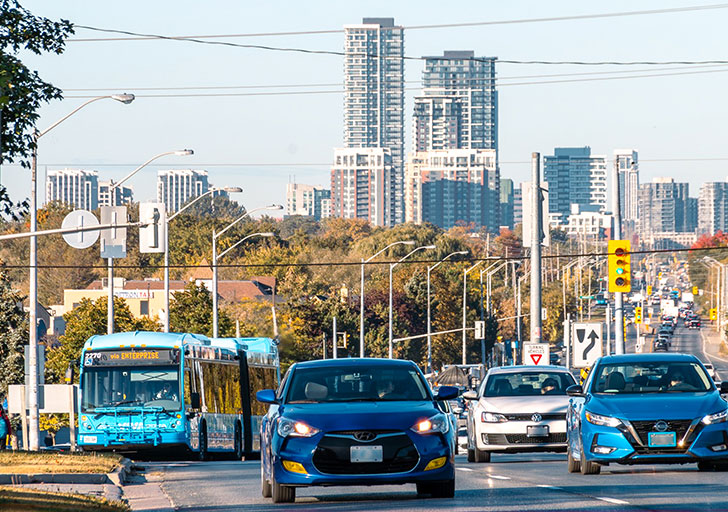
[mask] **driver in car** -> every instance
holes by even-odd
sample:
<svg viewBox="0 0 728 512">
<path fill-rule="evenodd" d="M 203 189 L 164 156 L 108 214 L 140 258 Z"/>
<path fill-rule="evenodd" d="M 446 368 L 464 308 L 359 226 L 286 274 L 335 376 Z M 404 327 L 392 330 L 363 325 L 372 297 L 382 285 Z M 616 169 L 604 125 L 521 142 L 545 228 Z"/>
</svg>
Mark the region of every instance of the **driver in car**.
<svg viewBox="0 0 728 512">
<path fill-rule="evenodd" d="M 166 400 L 177 401 L 178 398 L 176 393 L 172 389 L 170 383 L 166 382 L 158 392 L 154 399 L 161 400 Z"/>
<path fill-rule="evenodd" d="M 557 390 L 558 385 L 557 381 L 553 378 L 549 377 L 542 382 L 541 389 L 541 394 L 554 394 Z"/>
</svg>

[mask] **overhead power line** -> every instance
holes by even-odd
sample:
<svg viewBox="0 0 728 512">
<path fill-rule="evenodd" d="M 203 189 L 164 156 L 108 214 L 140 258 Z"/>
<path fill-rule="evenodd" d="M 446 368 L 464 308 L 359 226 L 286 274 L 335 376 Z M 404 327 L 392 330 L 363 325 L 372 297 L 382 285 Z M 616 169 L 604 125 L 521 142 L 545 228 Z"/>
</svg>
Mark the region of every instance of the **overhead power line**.
<svg viewBox="0 0 728 512">
<path fill-rule="evenodd" d="M 647 10 L 588 14 L 580 15 L 502 20 L 483 21 L 441 24 L 434 24 L 403 26 L 403 30 L 412 30 L 458 28 L 535 23 L 569 21 L 664 14 L 721 9 L 728 8 L 728 3 Z M 73 25 L 77 28 L 100 32 L 124 34 L 130 37 L 104 38 L 76 38 L 67 40 L 73 43 L 84 42 L 134 41 L 145 40 L 174 39 L 179 40 L 235 38 L 312 35 L 337 34 L 343 33 L 344 29 L 270 32 L 174 36 L 163 37 L 155 35 L 134 33 L 127 31 L 100 28 L 82 25 Z"/>
</svg>

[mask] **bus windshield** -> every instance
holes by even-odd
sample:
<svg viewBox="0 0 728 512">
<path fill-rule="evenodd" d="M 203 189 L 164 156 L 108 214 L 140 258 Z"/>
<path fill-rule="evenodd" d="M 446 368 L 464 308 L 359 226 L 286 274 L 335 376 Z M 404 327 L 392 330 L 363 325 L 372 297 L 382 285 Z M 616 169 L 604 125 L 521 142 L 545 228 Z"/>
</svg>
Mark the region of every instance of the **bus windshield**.
<svg viewBox="0 0 728 512">
<path fill-rule="evenodd" d="M 179 378 L 179 368 L 175 366 L 146 366 L 142 367 L 95 367 L 88 368 L 84 371 L 82 381 L 82 410 L 91 412 L 98 408 L 113 407 L 160 407 L 168 411 L 177 411 L 181 410 Z"/>
</svg>

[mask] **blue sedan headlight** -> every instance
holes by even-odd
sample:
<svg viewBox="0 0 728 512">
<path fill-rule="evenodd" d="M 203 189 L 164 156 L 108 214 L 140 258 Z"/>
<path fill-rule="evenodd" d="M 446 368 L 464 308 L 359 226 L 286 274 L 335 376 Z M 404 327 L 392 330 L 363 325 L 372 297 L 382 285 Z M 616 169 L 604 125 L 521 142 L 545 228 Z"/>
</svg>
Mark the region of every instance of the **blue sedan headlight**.
<svg viewBox="0 0 728 512">
<path fill-rule="evenodd" d="M 701 422 L 706 425 L 724 422 L 728 421 L 728 409 L 716 413 L 707 415 L 702 418 Z"/>
<path fill-rule="evenodd" d="M 587 411 L 585 413 L 586 420 L 590 423 L 600 426 L 617 427 L 623 424 L 621 420 L 617 418 L 608 416 L 600 415 Z"/>
<path fill-rule="evenodd" d="M 438 414 L 427 419 L 419 421 L 413 426 L 412 425 L 411 430 L 419 434 L 446 433 L 449 431 L 449 419 L 443 414 Z"/>
<path fill-rule="evenodd" d="M 296 437 L 311 437 L 315 435 L 319 432 L 319 429 L 313 427 L 303 422 L 280 417 L 277 427 L 277 431 L 280 436 L 285 438 L 289 436 Z"/>
</svg>

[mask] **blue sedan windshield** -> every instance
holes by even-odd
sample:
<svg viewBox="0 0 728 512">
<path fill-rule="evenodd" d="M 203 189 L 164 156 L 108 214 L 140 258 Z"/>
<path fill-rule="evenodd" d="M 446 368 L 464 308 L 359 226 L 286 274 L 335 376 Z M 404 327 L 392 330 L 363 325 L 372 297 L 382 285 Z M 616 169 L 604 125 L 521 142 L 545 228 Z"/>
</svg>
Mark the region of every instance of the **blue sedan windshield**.
<svg viewBox="0 0 728 512">
<path fill-rule="evenodd" d="M 614 364 L 605 364 L 598 367 L 597 372 L 593 377 L 593 392 L 597 393 L 620 394 L 681 392 L 705 392 L 713 389 L 710 379 L 699 364 L 691 362 L 649 362 L 645 361 Z"/>
<path fill-rule="evenodd" d="M 288 394 L 287 403 L 309 403 L 363 401 L 420 401 L 430 399 L 426 385 L 416 370 L 410 367 L 374 366 L 353 365 L 341 367 L 298 368 L 294 371 Z"/>
</svg>

